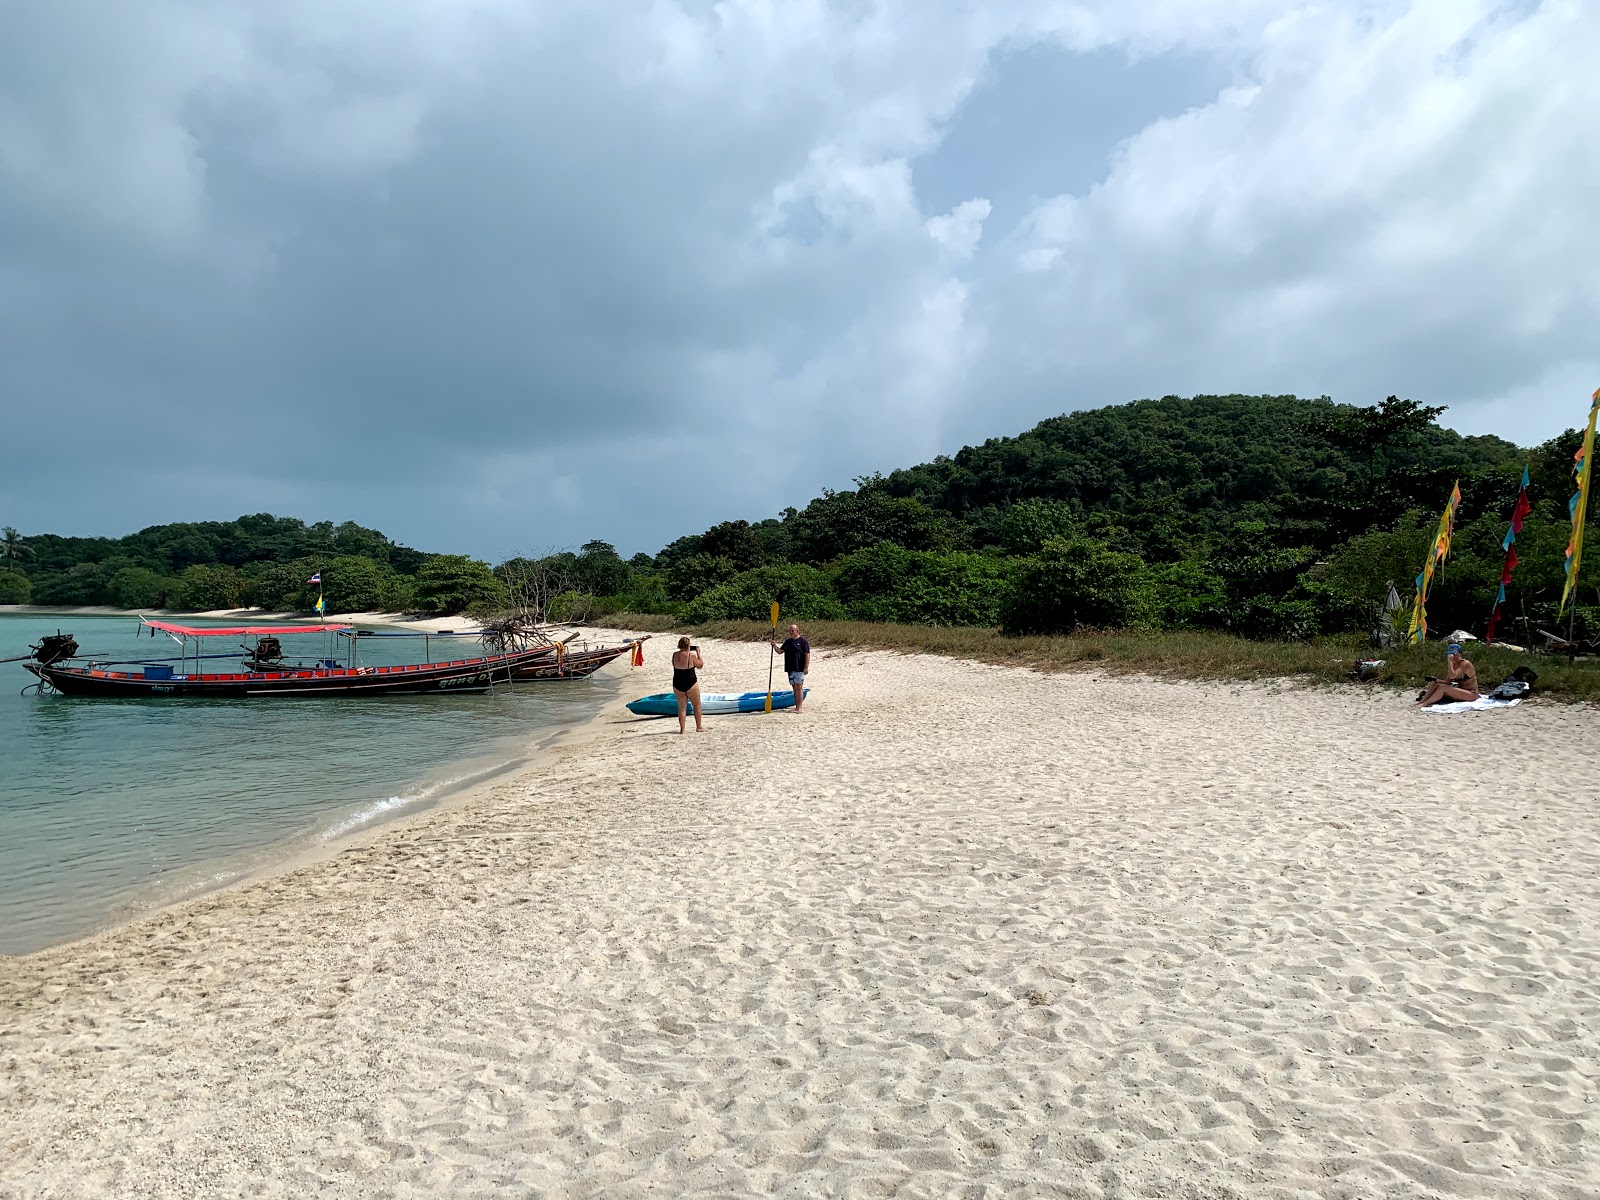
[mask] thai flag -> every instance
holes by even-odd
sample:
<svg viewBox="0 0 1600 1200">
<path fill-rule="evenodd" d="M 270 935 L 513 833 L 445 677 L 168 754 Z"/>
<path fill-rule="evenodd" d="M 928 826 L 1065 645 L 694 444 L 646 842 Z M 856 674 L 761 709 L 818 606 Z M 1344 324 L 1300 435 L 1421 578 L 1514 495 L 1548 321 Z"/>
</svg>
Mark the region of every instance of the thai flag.
<svg viewBox="0 0 1600 1200">
<path fill-rule="evenodd" d="M 320 572 L 319 572 L 312 575 L 307 581 L 308 584 L 316 584 L 320 585 L 322 582 Z"/>
</svg>

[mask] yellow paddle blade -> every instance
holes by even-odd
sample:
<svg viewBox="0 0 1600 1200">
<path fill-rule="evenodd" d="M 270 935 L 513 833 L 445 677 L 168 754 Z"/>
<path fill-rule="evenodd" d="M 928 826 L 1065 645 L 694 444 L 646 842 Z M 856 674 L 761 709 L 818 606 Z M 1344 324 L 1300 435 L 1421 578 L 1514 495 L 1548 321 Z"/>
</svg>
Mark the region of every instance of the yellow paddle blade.
<svg viewBox="0 0 1600 1200">
<path fill-rule="evenodd" d="M 767 695 L 765 703 L 765 712 L 770 713 L 772 710 L 772 705 L 773 701 L 771 691 Z"/>
<path fill-rule="evenodd" d="M 772 627 L 776 630 L 779 618 L 779 602 L 773 601 L 770 608 Z"/>
</svg>

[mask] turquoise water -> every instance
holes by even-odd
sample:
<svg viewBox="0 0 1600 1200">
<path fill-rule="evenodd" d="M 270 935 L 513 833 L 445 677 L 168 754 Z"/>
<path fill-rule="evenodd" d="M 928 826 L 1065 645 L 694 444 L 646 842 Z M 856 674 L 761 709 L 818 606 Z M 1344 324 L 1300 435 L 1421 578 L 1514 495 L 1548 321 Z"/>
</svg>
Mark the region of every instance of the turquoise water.
<svg viewBox="0 0 1600 1200">
<path fill-rule="evenodd" d="M 591 680 L 497 689 L 490 694 L 351 699 L 133 700 L 19 695 L 34 677 L 12 662 L 0 666 L 0 954 L 23 953 L 75 937 L 149 907 L 189 895 L 438 799 L 515 766 L 555 732 L 585 721 L 616 695 L 616 680 L 626 666 L 611 666 Z M 137 622 L 128 618 L 0 615 L 0 659 L 22 654 L 46 632 L 72 632 L 84 652 L 109 659 L 177 656 L 177 644 L 166 638 L 136 638 Z M 362 639 L 359 660 L 364 666 L 423 661 L 421 639 Z M 285 656 L 315 659 L 324 651 L 324 635 L 284 637 Z M 432 641 L 434 659 L 481 653 L 475 640 Z M 215 652 L 233 651 L 241 638 L 216 639 Z M 234 659 L 207 664 L 209 670 L 238 669 Z"/>
</svg>

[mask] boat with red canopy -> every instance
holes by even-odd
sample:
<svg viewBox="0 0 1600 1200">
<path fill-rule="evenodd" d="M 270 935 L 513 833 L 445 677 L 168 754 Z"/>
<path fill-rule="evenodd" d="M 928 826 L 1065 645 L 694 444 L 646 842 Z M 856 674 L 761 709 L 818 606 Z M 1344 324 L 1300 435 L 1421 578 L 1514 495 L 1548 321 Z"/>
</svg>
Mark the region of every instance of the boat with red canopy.
<svg viewBox="0 0 1600 1200">
<path fill-rule="evenodd" d="M 89 659 L 78 665 L 77 642 L 68 634 L 44 638 L 25 667 L 40 680 L 40 688 L 75 696 L 165 697 L 170 696 L 228 698 L 398 695 L 480 692 L 511 681 L 521 669 L 553 653 L 547 646 L 519 649 L 466 658 L 407 665 L 365 666 L 357 665 L 358 634 L 350 624 L 210 626 L 198 627 L 141 618 L 141 629 L 167 634 L 182 647 L 176 672 L 170 662 L 108 662 Z M 251 666 L 265 666 L 255 658 L 261 639 L 302 634 L 327 634 L 330 653 L 311 664 L 284 665 L 281 669 L 206 672 L 205 659 L 239 657 L 233 654 L 203 655 L 205 639 L 220 637 L 257 637 L 257 647 L 242 647 Z M 331 651 L 334 636 L 347 639 L 346 661 L 341 665 Z"/>
</svg>

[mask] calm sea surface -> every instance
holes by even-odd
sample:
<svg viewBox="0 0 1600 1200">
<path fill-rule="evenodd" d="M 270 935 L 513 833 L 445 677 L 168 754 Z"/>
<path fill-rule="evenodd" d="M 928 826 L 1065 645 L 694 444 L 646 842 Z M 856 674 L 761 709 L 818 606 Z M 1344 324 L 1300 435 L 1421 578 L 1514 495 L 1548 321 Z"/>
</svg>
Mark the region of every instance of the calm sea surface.
<svg viewBox="0 0 1600 1200">
<path fill-rule="evenodd" d="M 353 699 L 125 700 L 19 695 L 34 678 L 18 663 L 0 664 L 0 954 L 22 953 L 73 938 L 131 913 L 213 887 L 261 866 L 418 807 L 515 766 L 560 729 L 584 722 L 616 695 L 616 665 L 593 680 L 499 688 L 488 694 Z M 27 653 L 30 644 L 58 628 L 75 635 L 83 651 L 114 660 L 177 657 L 178 645 L 164 636 L 136 638 L 137 623 L 130 618 L 0 615 L 0 659 Z M 362 665 L 424 661 L 422 639 L 361 639 Z M 323 634 L 283 638 L 286 657 L 318 658 L 326 645 Z M 481 654 L 476 639 L 432 640 L 434 659 Z M 232 651 L 241 638 L 216 639 L 209 651 Z M 236 658 L 207 664 L 208 670 L 237 670 Z"/>
</svg>

